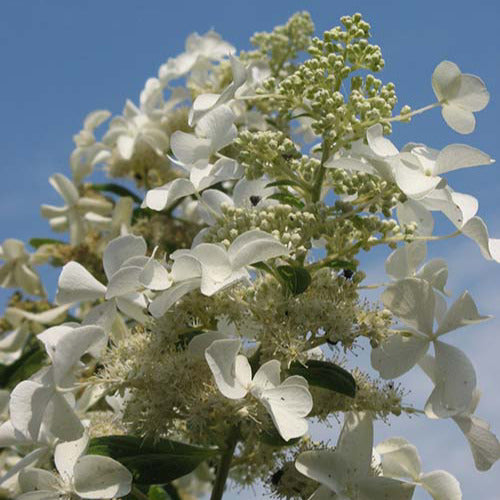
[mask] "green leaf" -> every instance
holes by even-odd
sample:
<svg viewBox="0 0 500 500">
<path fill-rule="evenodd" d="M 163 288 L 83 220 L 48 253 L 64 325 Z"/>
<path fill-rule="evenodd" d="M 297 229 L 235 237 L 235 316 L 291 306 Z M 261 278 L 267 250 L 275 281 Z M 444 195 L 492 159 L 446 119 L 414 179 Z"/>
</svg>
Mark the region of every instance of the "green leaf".
<svg viewBox="0 0 500 500">
<path fill-rule="evenodd" d="M 277 180 L 270 183 L 265 186 L 266 188 L 270 187 L 289 186 L 302 187 L 301 183 L 299 181 L 292 179 L 283 179 L 281 180 Z"/>
<path fill-rule="evenodd" d="M 136 194 L 131 191 L 127 188 L 118 184 L 112 183 L 107 183 L 103 184 L 93 184 L 92 187 L 95 190 L 101 192 L 107 192 L 115 194 L 121 196 L 126 197 L 130 197 L 137 203 L 141 204 L 143 200 Z"/>
<path fill-rule="evenodd" d="M 191 472 L 202 462 L 218 453 L 217 449 L 203 448 L 165 439 L 155 441 L 131 436 L 106 436 L 91 439 L 89 447 L 89 454 L 109 456 L 121 463 L 130 470 L 137 484 L 163 484 L 168 483 Z"/>
<path fill-rule="evenodd" d="M 286 285 L 293 295 L 298 295 L 304 292 L 309 286 L 311 282 L 311 276 L 305 268 L 301 267 L 298 267 L 287 265 L 277 267 L 277 271 L 282 278 Z"/>
<path fill-rule="evenodd" d="M 33 248 L 37 249 L 43 245 L 49 244 L 53 245 L 57 244 L 58 245 L 67 245 L 68 243 L 63 241 L 49 238 L 30 238 L 29 243 Z"/>
<path fill-rule="evenodd" d="M 308 360 L 305 365 L 298 362 L 292 363 L 288 371 L 290 375 L 299 375 L 304 377 L 311 385 L 334 391 L 350 397 L 355 397 L 356 393 L 356 383 L 354 378 L 348 371 L 333 363 L 325 361 L 315 360 Z"/>
<path fill-rule="evenodd" d="M 44 351 L 37 345 L 37 346 L 27 351 L 16 361 L 10 365 L 0 365 L 0 387 L 10 389 L 12 389 L 20 382 L 27 379 L 41 368 L 45 364 L 46 356 Z"/>
<path fill-rule="evenodd" d="M 348 269 L 354 271 L 356 271 L 356 266 L 354 263 L 347 261 L 339 259 L 335 259 L 327 264 L 328 267 L 338 269 Z"/>
<path fill-rule="evenodd" d="M 289 193 L 279 192 L 281 193 L 276 193 L 268 197 L 268 198 L 277 200 L 281 203 L 283 204 L 287 204 L 291 206 L 293 206 L 299 209 L 303 209 L 305 205 L 302 201 L 290 193 Z"/>
</svg>

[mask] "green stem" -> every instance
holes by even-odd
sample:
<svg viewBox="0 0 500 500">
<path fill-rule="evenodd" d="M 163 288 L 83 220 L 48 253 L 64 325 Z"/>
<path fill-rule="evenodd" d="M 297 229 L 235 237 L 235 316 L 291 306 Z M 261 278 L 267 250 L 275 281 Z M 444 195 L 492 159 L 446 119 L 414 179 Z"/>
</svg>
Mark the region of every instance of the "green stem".
<svg viewBox="0 0 500 500">
<path fill-rule="evenodd" d="M 322 150 L 322 154 L 320 166 L 316 175 L 316 178 L 313 185 L 311 196 L 311 201 L 314 203 L 320 200 L 321 196 L 321 191 L 326 169 L 324 165 L 328 158 L 330 149 L 330 145 L 324 140 Z"/>
<path fill-rule="evenodd" d="M 217 473 L 213 489 L 211 495 L 210 500 L 221 500 L 223 495 L 230 468 L 231 463 L 238 440 L 239 436 L 239 429 L 236 427 L 232 429 L 227 440 L 227 447 L 221 458 L 217 471 Z"/>
</svg>

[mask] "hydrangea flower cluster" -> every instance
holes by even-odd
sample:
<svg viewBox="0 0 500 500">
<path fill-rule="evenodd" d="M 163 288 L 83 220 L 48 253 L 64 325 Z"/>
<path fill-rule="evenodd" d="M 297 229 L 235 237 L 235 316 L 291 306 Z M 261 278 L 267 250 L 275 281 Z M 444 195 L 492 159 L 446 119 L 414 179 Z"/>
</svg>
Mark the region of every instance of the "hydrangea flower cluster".
<svg viewBox="0 0 500 500">
<path fill-rule="evenodd" d="M 490 97 L 483 82 L 447 60 L 438 65 L 431 78 L 437 102 L 413 111 L 406 105 L 395 115 L 397 99 L 394 83 L 384 83 L 374 75 L 385 65 L 380 46 L 370 43 L 370 25 L 358 14 L 341 18 L 341 25 L 316 38 L 309 14 L 297 13 L 284 25 L 252 37 L 253 51 L 240 52 L 214 32 L 189 36 L 184 53 L 168 60 L 145 84 L 137 105 L 128 100 L 119 117 L 100 109 L 87 115 L 70 158 L 71 178 L 57 172 L 48 180 L 64 201 L 61 206 L 41 205 L 41 215 L 66 239 L 32 238 L 30 254 L 19 240 L 6 239 L 0 247 L 0 286 L 16 289 L 0 322 L 1 423 L 0 428 L 0 490 L 3 498 L 42 499 L 152 498 L 222 498 L 228 478 L 242 486 L 263 482 L 276 497 L 286 499 L 407 500 L 421 487 L 435 500 L 461 500 L 460 482 L 444 469 L 423 473 L 417 448 L 399 436 L 374 445 L 373 422 L 394 416 L 452 420 L 465 436 L 477 468 L 486 472 L 500 457 L 500 444 L 488 423 L 474 414 L 480 395 L 473 363 L 462 350 L 446 342 L 451 332 L 487 320 L 466 290 L 448 305 L 448 267 L 445 259 L 426 260 L 428 242 L 463 235 L 476 242 L 484 258 L 500 262 L 500 239 L 491 239 L 473 196 L 454 191 L 448 182 L 455 170 L 493 164 L 491 156 L 462 142 L 438 150 L 415 142 L 398 149 L 389 138 L 393 121 L 408 122 L 418 114 L 439 107 L 446 123 L 460 135 L 474 131 L 476 113 L 486 106 Z M 365 277 L 358 255 L 381 244 L 391 250 L 385 263 L 388 279 L 376 304 L 363 299 Z M 435 385 L 423 409 L 413 406 L 405 389 L 393 381 L 412 369 L 420 369 Z M 336 446 L 310 438 L 310 421 L 338 423 L 344 418 Z M 48 263 L 61 269 L 54 299 L 49 301 L 36 267 Z M 368 346 L 376 378 L 355 366 L 354 348 Z M 451 221 L 452 232 L 443 236 L 433 235 L 435 211 Z M 91 177 L 102 168 L 112 180 L 99 185 Z"/>
</svg>

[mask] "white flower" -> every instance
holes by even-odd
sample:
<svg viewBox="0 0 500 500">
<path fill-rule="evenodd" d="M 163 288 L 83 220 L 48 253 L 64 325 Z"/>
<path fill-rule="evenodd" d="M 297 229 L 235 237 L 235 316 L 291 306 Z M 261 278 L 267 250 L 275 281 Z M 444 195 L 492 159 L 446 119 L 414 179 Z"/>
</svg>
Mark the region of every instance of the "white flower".
<svg viewBox="0 0 500 500">
<path fill-rule="evenodd" d="M 64 440 L 70 440 L 79 438 L 84 430 L 74 410 L 75 400 L 71 392 L 77 372 L 84 366 L 79 359 L 85 354 L 90 352 L 94 355 L 102 349 L 106 336 L 102 328 L 94 325 L 88 326 L 80 326 L 76 324 L 69 323 L 50 328 L 38 336 L 39 340 L 43 343 L 52 365 L 48 368 L 44 368 L 28 380 L 21 381 L 11 393 L 9 407 L 11 424 L 18 432 L 34 441 L 38 441 L 41 433 L 48 431 L 54 436 Z"/>
<path fill-rule="evenodd" d="M 106 302 L 95 307 L 86 315 L 84 324 L 100 324 L 107 332 L 117 317 L 117 308 L 127 316 L 138 321 L 145 321 L 146 317 L 143 311 L 147 304 L 144 295 L 138 291 L 144 288 L 140 280 L 141 274 L 149 259 L 145 255 L 147 248 L 146 243 L 142 237 L 131 235 L 126 235 L 114 239 L 107 245 L 103 255 L 104 272 L 109 281 L 107 287 L 98 281 L 78 262 L 69 262 L 63 267 L 59 278 L 56 299 L 57 304 L 70 304 L 82 301 L 92 301 L 104 298 Z"/>
<path fill-rule="evenodd" d="M 153 150 L 159 156 L 163 156 L 167 153 L 169 145 L 169 138 L 161 126 L 143 111 L 135 106 L 131 101 L 127 100 L 123 112 L 123 116 L 116 117 L 111 121 L 109 129 L 103 138 L 103 142 L 111 148 L 115 147 L 121 160 L 130 160 L 136 151 L 143 147 Z"/>
<path fill-rule="evenodd" d="M 76 147 L 71 154 L 70 159 L 70 164 L 74 181 L 77 185 L 81 183 L 83 178 L 91 174 L 94 166 L 108 158 L 110 153 L 102 143 L 96 141 L 94 134 L 94 130 L 98 127 L 112 115 L 108 110 L 97 110 L 88 114 L 85 119 L 83 129 L 77 134 L 73 136 Z"/>
<path fill-rule="evenodd" d="M 441 417 L 451 416 L 466 409 L 470 404 L 476 384 L 476 377 L 474 368 L 469 360 L 461 350 L 439 340 L 441 336 L 455 329 L 489 319 L 489 317 L 479 315 L 475 304 L 468 292 L 464 292 L 447 310 L 444 300 L 439 300 L 430 283 L 422 279 L 406 278 L 388 286 L 382 295 L 383 304 L 395 315 L 403 320 L 406 325 L 402 334 L 396 332 L 390 336 L 378 347 L 371 352 L 372 365 L 384 379 L 396 378 L 410 370 L 426 353 L 433 342 L 436 356 L 438 382 L 426 404 L 426 412 L 431 410 Z M 435 318 L 438 322 L 438 329 L 433 332 Z"/>
<path fill-rule="evenodd" d="M 248 279 L 249 275 L 245 268 L 252 264 L 288 254 L 288 248 L 271 235 L 259 230 L 251 230 L 237 237 L 227 250 L 222 246 L 206 243 L 202 243 L 189 250 L 179 250 L 170 255 L 174 261 L 170 277 L 175 284 L 165 283 L 165 290 L 150 303 L 149 310 L 154 317 L 160 317 L 180 298 L 191 291 L 199 288 L 202 294 L 210 296 L 222 289 L 241 280 Z"/>
<path fill-rule="evenodd" d="M 201 36 L 196 33 L 191 34 L 186 41 L 186 51 L 175 58 L 171 58 L 163 65 L 159 68 L 159 78 L 163 86 L 166 86 L 171 80 L 176 79 L 184 75 L 190 71 L 198 64 L 208 61 L 219 61 L 235 52 L 235 48 L 227 42 L 221 39 L 220 35 L 213 31 L 210 31 Z"/>
<path fill-rule="evenodd" d="M 307 432 L 308 426 L 305 418 L 312 409 L 312 398 L 308 389 L 308 383 L 303 377 L 297 376 L 289 377 L 280 383 L 280 362 L 276 360 L 268 361 L 261 366 L 252 378 L 252 371 L 247 358 L 239 353 L 241 346 L 241 340 L 215 340 L 205 351 L 205 356 L 220 391 L 224 396 L 230 399 L 242 399 L 249 393 L 261 402 L 269 413 L 279 433 L 286 441 L 303 435 Z"/>
<path fill-rule="evenodd" d="M 103 255 L 103 265 L 109 285 L 105 286 L 93 277 L 81 264 L 72 261 L 64 266 L 59 277 L 56 304 L 68 304 L 83 301 L 92 301 L 104 298 L 107 302 L 93 308 L 85 319 L 85 323 L 101 324 L 106 330 L 110 327 L 117 315 L 117 308 L 126 315 L 138 321 L 144 321 L 146 317 L 142 310 L 147 306 L 144 295 L 138 291 L 144 287 L 140 280 L 144 267 L 150 259 L 145 256 L 147 248 L 144 238 L 131 235 L 126 235 L 114 239 L 107 245 Z"/>
<path fill-rule="evenodd" d="M 23 352 L 25 344 L 31 333 L 31 331 L 37 329 L 41 331 L 42 325 L 48 325 L 58 321 L 66 312 L 69 308 L 68 304 L 39 313 L 33 313 L 12 307 L 8 307 L 5 312 L 5 318 L 13 328 L 12 330 L 2 333 L 0 337 L 0 364 L 9 365 L 19 359 Z"/>
<path fill-rule="evenodd" d="M 101 198 L 80 197 L 77 187 L 64 175 L 57 173 L 49 178 L 50 183 L 63 199 L 65 201 L 65 205 L 61 207 L 57 207 L 50 205 L 41 205 L 41 212 L 42 216 L 49 219 L 51 229 L 57 232 L 63 232 L 69 229 L 70 237 L 70 243 L 73 245 L 79 245 L 84 239 L 88 230 L 88 223 L 85 216 L 93 213 L 101 215 L 109 214 L 113 208 L 112 203 Z"/>
<path fill-rule="evenodd" d="M 488 103 L 490 97 L 483 81 L 478 76 L 467 74 L 463 74 L 457 65 L 449 61 L 442 61 L 435 69 L 432 76 L 432 85 L 434 92 L 442 107 L 442 115 L 447 124 L 455 131 L 462 134 L 469 134 L 475 129 L 475 118 L 473 113 L 484 109 Z"/>
<path fill-rule="evenodd" d="M 234 124 L 235 114 L 228 105 L 221 105 L 203 116 L 196 125 L 195 131 L 195 135 L 186 133 L 178 130 L 171 135 L 171 149 L 178 160 L 185 165 L 194 165 L 203 166 L 207 164 L 210 157 L 224 147 L 233 142 L 237 135 L 237 130 Z"/>
<path fill-rule="evenodd" d="M 164 209 L 170 206 L 182 198 L 199 192 L 215 184 L 228 180 L 239 179 L 243 174 L 243 169 L 237 162 L 228 158 L 221 158 L 213 164 L 185 165 L 181 166 L 190 172 L 190 179 L 180 178 L 176 179 L 160 187 L 147 191 L 143 206 L 159 211 Z"/>
<path fill-rule="evenodd" d="M 474 460 L 477 469 L 483 471 L 489 470 L 494 463 L 500 459 L 500 444 L 496 436 L 491 432 L 489 423 L 482 419 L 474 415 L 481 396 L 480 390 L 476 388 L 474 392 L 470 406 L 463 411 L 451 417 L 463 433 L 468 441 Z M 427 354 L 419 361 L 419 365 L 429 378 L 436 384 L 438 380 L 437 378 L 435 358 Z M 432 418 L 439 418 L 439 416 L 432 413 L 428 412 L 428 416 Z"/>
<path fill-rule="evenodd" d="M 375 475 L 371 468 L 373 440 L 373 425 L 371 416 L 364 412 L 347 412 L 345 416 L 344 424 L 334 451 L 330 450 L 316 450 L 303 452 L 296 458 L 295 465 L 300 473 L 322 484 L 307 500 L 410 500 L 413 494 L 414 485 L 390 478 Z"/>
<path fill-rule="evenodd" d="M 448 268 L 445 259 L 433 259 L 418 269 L 425 259 L 427 254 L 427 242 L 417 240 L 403 245 L 392 252 L 385 261 L 385 269 L 387 274 L 396 281 L 408 277 L 414 277 L 422 279 L 429 282 L 434 288 L 446 295 L 450 295 L 445 289 L 448 276 Z"/>
<path fill-rule="evenodd" d="M 30 254 L 25 251 L 23 242 L 16 239 L 6 239 L 0 246 L 0 259 L 5 262 L 0 268 L 0 286 L 4 288 L 15 288 L 19 287 L 28 293 L 34 295 L 45 296 L 45 292 L 39 276 L 33 269 L 33 264 L 36 263 L 36 256 Z"/>
<path fill-rule="evenodd" d="M 132 474 L 120 463 L 108 457 L 95 455 L 85 455 L 89 439 L 85 433 L 81 439 L 62 443 L 55 447 L 54 460 L 58 475 L 43 469 L 29 468 L 22 471 L 19 476 L 19 483 L 22 493 L 17 499 L 28 500 L 44 500 L 71 499 L 75 497 L 86 499 L 109 499 L 122 497 L 130 493 L 132 482 Z"/>
<path fill-rule="evenodd" d="M 111 217 L 107 216 L 103 216 L 95 213 L 90 213 L 86 215 L 86 219 L 90 226 L 98 230 L 107 233 L 101 237 L 105 242 L 113 239 L 119 236 L 123 236 L 128 234 L 131 227 L 134 206 L 134 202 L 132 198 L 128 196 L 124 196 L 119 198 L 115 204 Z"/>
<path fill-rule="evenodd" d="M 381 463 L 384 477 L 403 478 L 409 478 L 413 484 L 421 486 L 431 495 L 434 500 L 462 500 L 462 495 L 459 483 L 455 477 L 448 472 L 443 470 L 436 470 L 429 473 L 422 473 L 420 459 L 417 448 L 403 438 L 395 437 L 386 440 L 378 444 L 375 448 L 375 452 L 380 455 Z"/>
</svg>

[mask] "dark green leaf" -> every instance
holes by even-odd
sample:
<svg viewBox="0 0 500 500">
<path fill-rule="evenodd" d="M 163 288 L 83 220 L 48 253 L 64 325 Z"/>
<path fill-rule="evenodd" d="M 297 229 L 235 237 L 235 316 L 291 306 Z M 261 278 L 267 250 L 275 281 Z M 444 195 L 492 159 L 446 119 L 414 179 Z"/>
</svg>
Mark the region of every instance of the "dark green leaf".
<svg viewBox="0 0 500 500">
<path fill-rule="evenodd" d="M 218 453 L 218 449 L 207 449 L 169 440 L 146 440 L 131 436 L 106 436 L 90 440 L 89 454 L 108 456 L 118 461 L 128 468 L 133 475 L 135 482 L 139 484 L 163 484 L 168 483 L 191 472 L 202 462 Z"/>
<path fill-rule="evenodd" d="M 309 273 L 305 268 L 286 265 L 277 267 L 277 271 L 282 278 L 286 285 L 293 295 L 297 295 L 303 293 L 309 286 L 311 282 L 311 277 Z"/>
<path fill-rule="evenodd" d="M 303 209 L 305 205 L 302 201 L 290 193 L 286 193 L 282 192 L 280 193 L 276 193 L 270 196 L 269 197 L 269 198 L 277 200 L 281 203 L 283 204 L 287 204 L 291 206 L 293 206 L 299 209 Z"/>
<path fill-rule="evenodd" d="M 356 266 L 354 263 L 347 261 L 339 259 L 335 259 L 327 264 L 327 266 L 336 269 L 348 269 L 354 271 L 356 271 Z"/>
<path fill-rule="evenodd" d="M 141 204 L 143 200 L 136 194 L 131 191 L 127 188 L 118 184 L 110 183 L 103 184 L 93 184 L 92 187 L 96 191 L 113 193 L 114 194 L 125 197 L 130 197 L 137 203 Z"/>
<path fill-rule="evenodd" d="M 315 360 L 308 360 L 305 365 L 298 362 L 292 363 L 288 371 L 290 375 L 299 375 L 304 377 L 311 385 L 334 391 L 351 397 L 355 397 L 356 391 L 356 383 L 354 378 L 348 371 L 333 363 L 325 361 Z"/>
<path fill-rule="evenodd" d="M 11 365 L 0 365 L 0 387 L 10 389 L 12 389 L 20 382 L 27 379 L 36 372 L 43 366 L 46 359 L 45 353 L 38 345 L 35 347 L 30 349 Z"/>
<path fill-rule="evenodd" d="M 52 245 L 56 244 L 59 245 L 65 245 L 69 244 L 63 241 L 49 238 L 30 238 L 29 243 L 33 248 L 37 249 L 43 245 L 49 244 Z"/>
</svg>

